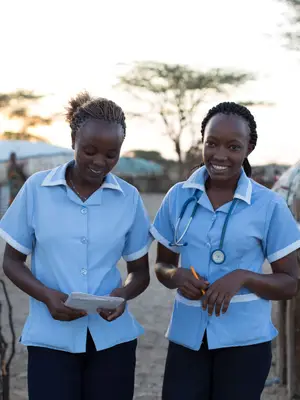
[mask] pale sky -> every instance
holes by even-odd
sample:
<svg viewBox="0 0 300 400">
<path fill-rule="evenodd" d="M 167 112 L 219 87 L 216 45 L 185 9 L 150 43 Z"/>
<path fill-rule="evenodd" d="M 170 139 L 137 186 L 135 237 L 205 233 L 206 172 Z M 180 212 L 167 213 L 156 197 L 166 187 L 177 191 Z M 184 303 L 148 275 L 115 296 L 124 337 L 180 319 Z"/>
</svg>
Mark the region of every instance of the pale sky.
<svg viewBox="0 0 300 400">
<path fill-rule="evenodd" d="M 275 0 L 177 0 L 105 0 L 59 0 L 44 1 L 34 0 L 9 0 L 0 5 L 0 27 L 1 49 L 0 74 L 0 92 L 12 91 L 20 88 L 31 89 L 50 96 L 42 102 L 41 110 L 46 113 L 63 112 L 69 97 L 84 89 L 90 90 L 92 94 L 110 98 L 120 104 L 125 111 L 134 111 L 130 96 L 112 88 L 121 69 L 117 64 L 146 60 L 188 64 L 196 68 L 205 69 L 215 67 L 235 68 L 257 73 L 257 82 L 247 85 L 238 97 L 230 100 L 245 100 L 268 101 L 276 104 L 272 108 L 252 108 L 258 127 L 258 146 L 251 158 L 252 163 L 259 164 L 270 162 L 292 163 L 300 159 L 300 133 L 299 110 L 300 86 L 300 62 L 294 54 L 283 48 L 278 26 L 284 22 L 283 7 Z M 174 157 L 172 142 L 161 136 L 162 126 L 142 120 L 127 120 L 128 131 L 123 150 L 138 149 L 153 149 L 161 151 L 165 157 Z M 48 128 L 43 128 L 43 132 L 54 144 L 69 147 L 70 131 L 67 125 L 61 121 Z M 217 97 L 212 103 L 203 105 L 201 109 L 203 114 L 218 101 Z M 2 121 L 0 131 L 5 128 Z"/>
</svg>

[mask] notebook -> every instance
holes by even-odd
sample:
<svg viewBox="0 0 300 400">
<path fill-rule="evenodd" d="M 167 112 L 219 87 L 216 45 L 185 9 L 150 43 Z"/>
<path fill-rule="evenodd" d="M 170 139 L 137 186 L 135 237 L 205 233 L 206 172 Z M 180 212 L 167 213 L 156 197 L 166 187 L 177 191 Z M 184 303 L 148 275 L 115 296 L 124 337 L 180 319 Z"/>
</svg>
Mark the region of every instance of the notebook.
<svg viewBox="0 0 300 400">
<path fill-rule="evenodd" d="M 97 309 L 100 308 L 108 310 L 113 310 L 123 303 L 124 299 L 119 297 L 101 296 L 97 296 L 84 293 L 76 292 L 72 292 L 69 296 L 65 303 L 65 305 L 71 308 L 83 310 L 90 314 L 97 313 Z"/>
</svg>

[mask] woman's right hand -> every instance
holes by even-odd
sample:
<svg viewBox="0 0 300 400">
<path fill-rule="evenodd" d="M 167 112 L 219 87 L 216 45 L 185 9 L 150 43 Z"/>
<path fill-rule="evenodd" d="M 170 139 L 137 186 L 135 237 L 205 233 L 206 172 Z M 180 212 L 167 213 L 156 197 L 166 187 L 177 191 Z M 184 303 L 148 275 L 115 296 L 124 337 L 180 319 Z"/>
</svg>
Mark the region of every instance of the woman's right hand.
<svg viewBox="0 0 300 400">
<path fill-rule="evenodd" d="M 186 298 L 190 300 L 199 300 L 203 295 L 203 291 L 207 290 L 208 286 L 209 286 L 209 282 L 205 281 L 200 275 L 198 280 L 196 279 L 190 269 L 182 268 L 177 268 L 174 274 L 173 279 L 181 295 Z"/>
<path fill-rule="evenodd" d="M 47 289 L 45 303 L 53 319 L 61 321 L 72 321 L 80 318 L 87 315 L 86 311 L 74 309 L 68 307 L 64 304 L 68 297 L 65 293 L 51 289 Z"/>
</svg>

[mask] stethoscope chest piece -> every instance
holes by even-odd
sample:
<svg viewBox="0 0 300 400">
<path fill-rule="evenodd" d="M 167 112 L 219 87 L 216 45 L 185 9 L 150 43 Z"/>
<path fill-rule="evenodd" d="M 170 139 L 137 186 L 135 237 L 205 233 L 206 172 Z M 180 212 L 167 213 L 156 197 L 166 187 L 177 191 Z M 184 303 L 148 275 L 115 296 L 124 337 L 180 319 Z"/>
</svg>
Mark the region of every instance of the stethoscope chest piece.
<svg viewBox="0 0 300 400">
<path fill-rule="evenodd" d="M 211 256 L 212 260 L 215 264 L 220 264 L 224 263 L 225 259 L 225 254 L 222 250 L 218 249 L 214 251 L 213 251 Z"/>
</svg>

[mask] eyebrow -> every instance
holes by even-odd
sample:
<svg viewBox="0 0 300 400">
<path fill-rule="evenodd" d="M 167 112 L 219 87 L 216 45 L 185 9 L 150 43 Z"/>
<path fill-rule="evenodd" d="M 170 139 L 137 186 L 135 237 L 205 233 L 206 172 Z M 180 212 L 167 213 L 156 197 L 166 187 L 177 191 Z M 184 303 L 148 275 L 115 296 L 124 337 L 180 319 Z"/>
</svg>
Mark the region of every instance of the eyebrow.
<svg viewBox="0 0 300 400">
<path fill-rule="evenodd" d="M 241 145 L 245 144 L 239 139 L 235 138 L 236 139 L 231 139 L 228 141 L 226 142 L 229 143 L 237 143 Z M 207 140 L 211 139 L 216 141 L 220 141 L 220 138 L 218 137 L 212 136 L 214 135 L 210 135 L 206 137 L 206 141 Z"/>
<path fill-rule="evenodd" d="M 97 146 L 96 146 L 92 144 L 87 143 L 83 143 L 82 146 L 82 147 L 87 148 L 91 148 L 97 150 Z M 107 149 L 107 151 L 118 151 L 118 148 L 116 147 L 114 148 Z"/>
<path fill-rule="evenodd" d="M 216 130 L 215 130 L 208 136 L 213 137 L 211 136 L 216 137 L 213 135 L 223 136 L 223 133 Z M 237 135 L 241 135 L 241 132 L 236 131 L 232 131 L 229 133 Z"/>
<path fill-rule="evenodd" d="M 240 141 L 242 140 L 236 139 L 232 139 L 234 140 L 230 140 L 229 143 L 235 143 L 244 144 Z"/>
</svg>

